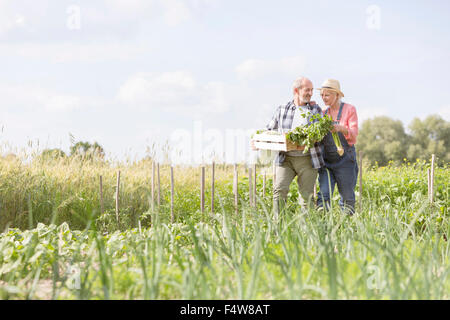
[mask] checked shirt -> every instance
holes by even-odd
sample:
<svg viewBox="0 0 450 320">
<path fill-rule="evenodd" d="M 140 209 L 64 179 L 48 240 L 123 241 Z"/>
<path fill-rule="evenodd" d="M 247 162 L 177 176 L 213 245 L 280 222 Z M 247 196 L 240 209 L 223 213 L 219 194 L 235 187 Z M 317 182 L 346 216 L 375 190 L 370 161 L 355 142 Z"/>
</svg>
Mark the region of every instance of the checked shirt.
<svg viewBox="0 0 450 320">
<path fill-rule="evenodd" d="M 284 105 L 278 107 L 272 119 L 267 126 L 266 125 L 267 130 L 276 130 L 280 133 L 286 133 L 291 130 L 293 120 L 296 106 L 293 100 Z M 324 165 L 324 161 L 322 155 L 321 149 L 319 143 L 315 143 L 314 147 L 310 149 L 311 159 L 313 168 L 318 169 Z M 306 107 L 311 113 L 313 115 L 318 114 L 322 114 L 321 108 L 317 104 L 310 106 L 312 105 L 307 104 Z M 279 151 L 277 156 L 275 159 L 275 165 L 281 165 L 285 159 L 286 153 L 282 151 Z M 310 122 L 310 119 L 307 121 Z"/>
</svg>

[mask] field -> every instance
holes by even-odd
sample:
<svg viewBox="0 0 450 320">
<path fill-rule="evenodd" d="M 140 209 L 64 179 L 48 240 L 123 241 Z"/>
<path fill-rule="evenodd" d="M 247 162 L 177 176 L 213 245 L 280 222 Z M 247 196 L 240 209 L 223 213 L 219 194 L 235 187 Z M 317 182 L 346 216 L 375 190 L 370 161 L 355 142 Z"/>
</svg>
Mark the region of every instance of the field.
<svg viewBox="0 0 450 320">
<path fill-rule="evenodd" d="M 175 167 L 174 222 L 170 223 L 170 175 L 168 166 L 161 166 L 162 204 L 151 209 L 151 161 L 115 165 L 101 162 L 72 159 L 37 161 L 26 164 L 14 158 L 0 160 L 0 227 L 3 232 L 0 236 L 0 298 L 5 299 L 449 299 L 450 248 L 447 238 L 450 234 L 448 206 L 450 173 L 446 164 L 436 168 L 434 203 L 430 204 L 427 195 L 427 170 L 431 164 L 423 162 L 378 168 L 364 168 L 362 206 L 353 217 L 344 216 L 338 208 L 336 192 L 331 212 L 302 209 L 298 205 L 297 185 L 293 182 L 289 195 L 289 205 L 277 221 L 271 213 L 272 168 L 258 167 L 256 208 L 249 206 L 248 179 L 245 166 L 239 166 L 239 213 L 235 213 L 233 191 L 233 167 L 225 165 L 216 165 L 215 212 L 211 213 L 210 167 L 206 168 L 206 198 L 205 213 L 201 214 L 199 192 L 200 168 Z M 115 196 L 116 174 L 119 169 L 121 173 L 119 201 L 120 209 L 120 225 L 115 218 Z M 103 176 L 104 213 L 100 214 L 99 175 Z M 267 170 L 266 197 L 262 197 L 262 170 Z"/>
</svg>

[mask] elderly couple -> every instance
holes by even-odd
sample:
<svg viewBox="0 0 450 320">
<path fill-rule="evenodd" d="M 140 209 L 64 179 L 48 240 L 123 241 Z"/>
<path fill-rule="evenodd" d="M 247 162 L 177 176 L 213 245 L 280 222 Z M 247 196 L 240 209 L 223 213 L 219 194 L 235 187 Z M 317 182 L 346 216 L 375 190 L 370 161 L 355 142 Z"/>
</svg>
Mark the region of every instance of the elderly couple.
<svg viewBox="0 0 450 320">
<path fill-rule="evenodd" d="M 355 206 L 355 195 L 354 190 L 357 180 L 358 168 L 356 158 L 355 146 L 358 130 L 358 121 L 355 106 L 341 101 L 343 95 L 338 81 L 333 79 L 327 79 L 319 90 L 326 108 L 325 112 L 311 99 L 313 92 L 313 84 L 309 79 L 302 77 L 294 81 L 293 88 L 294 99 L 286 104 L 278 107 L 271 121 L 267 126 L 267 130 L 278 130 L 278 132 L 286 132 L 302 124 L 308 124 L 310 116 L 318 113 L 330 115 L 335 123 L 332 132 L 337 132 L 344 150 L 344 155 L 339 155 L 330 131 L 322 141 L 318 143 L 305 154 L 303 152 L 304 147 L 300 147 L 296 150 L 285 152 L 279 152 L 275 160 L 276 166 L 276 179 L 273 194 L 273 201 L 274 211 L 277 216 L 285 204 L 291 182 L 296 176 L 300 194 L 305 204 L 312 206 L 314 185 L 319 175 L 320 192 L 318 192 L 317 207 L 328 209 L 336 183 L 341 197 L 340 206 L 348 215 L 353 215 Z M 256 150 L 253 140 L 251 142 L 252 149 Z M 306 112 L 308 116 L 302 117 Z"/>
</svg>

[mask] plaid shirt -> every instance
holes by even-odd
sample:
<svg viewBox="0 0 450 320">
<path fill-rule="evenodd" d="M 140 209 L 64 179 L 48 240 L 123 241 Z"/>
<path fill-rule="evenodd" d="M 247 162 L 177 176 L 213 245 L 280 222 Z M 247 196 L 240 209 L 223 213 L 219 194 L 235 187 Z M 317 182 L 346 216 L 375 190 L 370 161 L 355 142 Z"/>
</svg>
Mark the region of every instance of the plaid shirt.
<svg viewBox="0 0 450 320">
<path fill-rule="evenodd" d="M 272 119 L 266 127 L 269 130 L 276 130 L 280 133 L 286 133 L 292 129 L 292 124 L 296 107 L 293 100 L 284 105 L 278 107 Z M 318 169 L 323 166 L 324 166 L 324 162 L 319 144 L 320 143 L 315 143 L 314 147 L 310 149 L 311 160 L 313 168 Z M 318 114 L 322 114 L 322 110 L 317 104 L 312 106 L 308 104 L 306 106 L 312 115 Z M 281 165 L 284 161 L 286 156 L 286 152 L 280 151 L 275 159 L 276 165 Z M 308 123 L 310 120 L 308 118 Z"/>
</svg>

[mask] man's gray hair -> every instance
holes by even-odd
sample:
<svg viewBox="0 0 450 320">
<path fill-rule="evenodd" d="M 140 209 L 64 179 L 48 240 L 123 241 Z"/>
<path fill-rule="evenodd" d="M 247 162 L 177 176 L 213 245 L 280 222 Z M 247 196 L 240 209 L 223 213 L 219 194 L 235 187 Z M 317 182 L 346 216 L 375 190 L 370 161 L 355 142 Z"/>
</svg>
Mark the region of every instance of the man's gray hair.
<svg viewBox="0 0 450 320">
<path fill-rule="evenodd" d="M 300 77 L 296 79 L 293 83 L 293 88 L 294 90 L 298 88 L 302 88 L 301 87 L 303 83 L 304 82 L 310 79 L 307 78 L 305 77 Z"/>
</svg>

